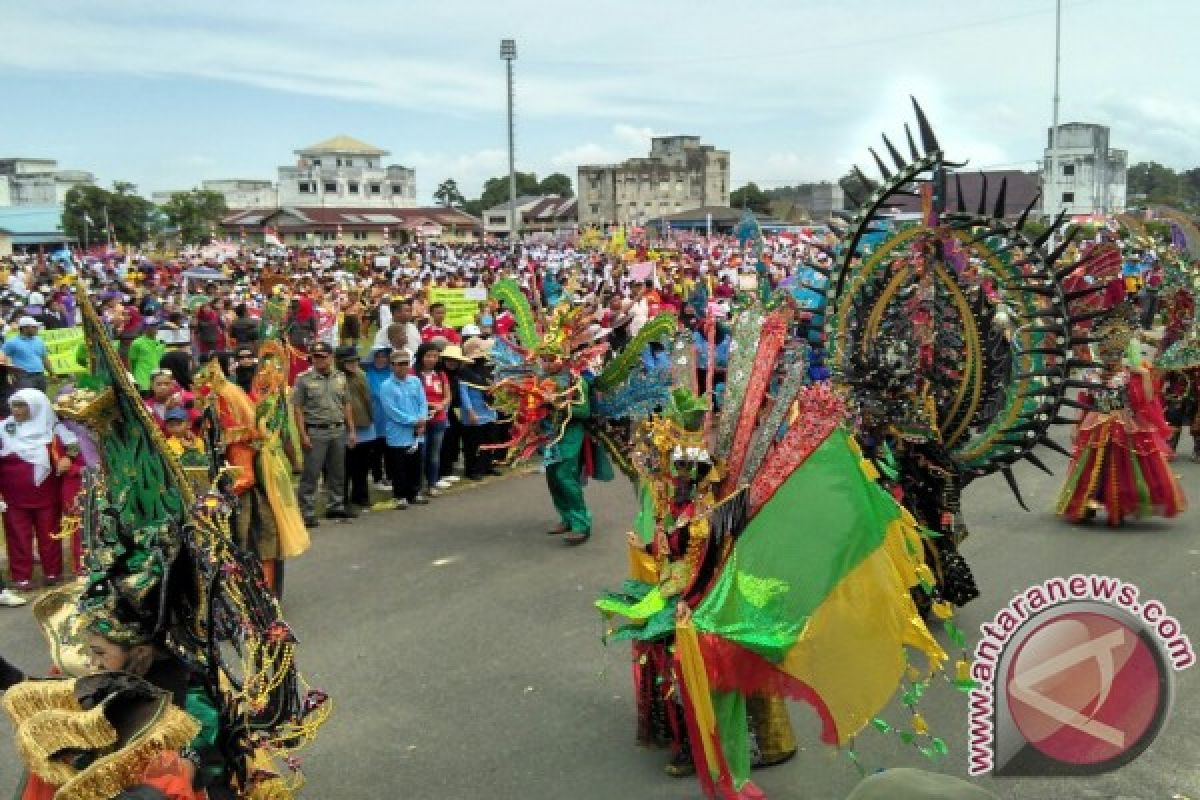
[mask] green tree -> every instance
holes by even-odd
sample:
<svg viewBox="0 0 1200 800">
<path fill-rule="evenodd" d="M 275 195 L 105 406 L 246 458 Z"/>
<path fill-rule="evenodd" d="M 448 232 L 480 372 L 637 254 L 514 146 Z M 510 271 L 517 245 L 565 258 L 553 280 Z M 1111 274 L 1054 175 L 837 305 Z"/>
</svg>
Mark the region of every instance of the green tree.
<svg viewBox="0 0 1200 800">
<path fill-rule="evenodd" d="M 184 244 L 204 244 L 209 241 L 213 230 L 228 212 L 223 195 L 217 192 L 196 189 L 188 192 L 173 193 L 167 203 L 163 204 L 162 209 L 168 223 L 179 230 L 181 239 Z"/>
<path fill-rule="evenodd" d="M 438 205 L 449 208 L 460 208 L 466 202 L 454 179 L 450 178 L 445 180 L 438 186 L 433 195 L 435 201 Z"/>
<path fill-rule="evenodd" d="M 544 178 L 539 185 L 539 194 L 546 195 L 556 195 L 562 197 L 572 197 L 574 194 L 571 179 L 566 174 L 556 172 L 549 175 Z"/>
<path fill-rule="evenodd" d="M 73 187 L 65 197 L 62 224 L 64 234 L 82 243 L 93 244 L 103 242 L 140 245 L 146 242 L 157 227 L 157 209 L 152 203 L 136 194 L 134 184 L 117 181 L 112 192 L 96 186 Z M 109 229 L 105 229 L 106 219 Z"/>
<path fill-rule="evenodd" d="M 869 182 L 865 183 L 854 171 L 850 171 L 840 178 L 838 183 L 845 193 L 845 204 L 847 208 L 853 210 L 858 208 L 860 203 L 864 201 L 876 187 Z"/>
<path fill-rule="evenodd" d="M 756 183 L 751 182 L 733 191 L 730 195 L 730 206 L 736 208 L 744 208 L 756 212 L 765 214 L 770 212 L 770 199 L 764 191 L 758 187 Z"/>
<path fill-rule="evenodd" d="M 1183 184 L 1178 174 L 1172 169 L 1156 162 L 1140 162 L 1127 169 L 1127 190 L 1129 195 L 1143 195 L 1147 202 L 1174 205 L 1181 205 Z"/>
<path fill-rule="evenodd" d="M 509 201 L 509 177 L 505 175 L 488 179 L 484 184 L 483 191 L 480 198 L 481 209 L 487 209 L 505 203 Z M 515 172 L 517 197 L 540 194 L 540 186 L 535 173 Z"/>
</svg>

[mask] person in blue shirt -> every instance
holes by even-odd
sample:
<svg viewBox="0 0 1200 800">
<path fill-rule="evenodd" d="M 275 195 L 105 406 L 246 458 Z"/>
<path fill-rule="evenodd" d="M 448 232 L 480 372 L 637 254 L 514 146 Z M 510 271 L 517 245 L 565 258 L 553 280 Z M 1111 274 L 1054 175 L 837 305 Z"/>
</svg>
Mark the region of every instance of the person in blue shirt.
<svg viewBox="0 0 1200 800">
<path fill-rule="evenodd" d="M 35 319 L 29 316 L 22 316 L 18 322 L 19 335 L 6 341 L 3 346 L 3 352 L 17 372 L 16 388 L 35 388 L 43 392 L 47 390 L 47 380 L 53 373 L 48 357 L 48 352 L 44 341 L 37 337 L 39 325 Z"/>
<path fill-rule="evenodd" d="M 384 382 L 390 379 L 392 374 L 390 363 L 390 346 L 372 347 L 369 358 L 364 363 L 363 368 L 368 384 L 372 409 L 372 418 L 375 422 L 376 436 L 370 456 L 370 469 L 374 488 L 382 490 L 391 490 L 390 482 L 385 482 L 384 458 L 385 450 L 383 420 L 384 418 L 380 402 L 380 390 Z"/>
<path fill-rule="evenodd" d="M 392 376 L 381 385 L 379 393 L 380 406 L 383 417 L 383 430 L 386 444 L 385 461 L 392 485 L 393 507 L 399 510 L 406 509 L 411 504 L 427 504 L 429 499 L 419 495 L 423 436 L 429 413 L 424 388 L 420 380 L 411 372 L 411 354 L 405 350 L 395 350 L 390 357 Z"/>
<path fill-rule="evenodd" d="M 458 360 L 461 365 L 458 369 L 458 395 L 456 399 L 463 440 L 464 471 L 467 478 L 474 481 L 482 480 L 485 476 L 501 474 L 494 466 L 495 451 L 483 447 L 496 442 L 497 413 L 488 405 L 486 391 L 492 380 L 487 364 L 488 347 L 484 340 L 474 336 L 466 342 L 460 350 L 452 346 L 444 349 L 442 354 L 443 360 Z"/>
</svg>

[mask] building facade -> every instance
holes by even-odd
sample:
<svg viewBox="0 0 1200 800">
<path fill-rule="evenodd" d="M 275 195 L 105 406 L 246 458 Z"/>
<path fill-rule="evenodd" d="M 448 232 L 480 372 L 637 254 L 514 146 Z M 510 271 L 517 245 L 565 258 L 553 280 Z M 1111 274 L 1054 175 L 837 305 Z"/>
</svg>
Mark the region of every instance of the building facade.
<svg viewBox="0 0 1200 800">
<path fill-rule="evenodd" d="M 55 159 L 6 158 L 0 160 L 0 205 L 23 206 L 61 206 L 65 201 L 67 193 L 74 187 L 95 185 L 93 173 L 79 170 L 60 170 Z"/>
<path fill-rule="evenodd" d="M 555 195 L 541 196 L 529 196 L 517 197 L 516 206 L 519 221 L 518 228 L 522 235 L 534 233 L 557 233 L 570 231 L 578 229 L 577 204 L 575 198 L 566 198 Z M 484 231 L 487 235 L 505 238 L 510 234 L 510 207 L 507 202 L 482 211 Z"/>
<path fill-rule="evenodd" d="M 408 208 L 416 206 L 416 189 L 415 170 L 399 165 L 383 165 L 383 160 L 390 152 L 347 136 L 342 135 L 295 151 L 298 158 L 296 166 L 281 166 L 278 170 L 277 205 L 358 208 Z"/>
<path fill-rule="evenodd" d="M 332 246 L 381 246 L 415 241 L 476 242 L 482 240 L 482 226 L 478 219 L 458 209 L 439 207 L 428 208 L 380 209 L 372 207 L 306 207 L 286 206 L 272 209 L 252 209 L 234 212 L 222 219 L 221 230 L 229 239 L 250 242 L 261 242 L 268 232 L 274 233 L 284 245 L 289 247 Z"/>
<path fill-rule="evenodd" d="M 729 205 L 730 153 L 702 143 L 698 136 L 653 137 L 649 157 L 630 159 L 615 165 L 592 165 L 578 167 L 578 218 L 580 226 L 620 224 L 644 225 L 648 220 L 692 208 Z"/>
<path fill-rule="evenodd" d="M 221 194 L 225 201 L 226 207 L 230 209 L 271 208 L 278 206 L 278 196 L 275 184 L 271 180 L 248 179 L 203 180 L 199 189 Z M 172 195 L 189 190 L 154 192 L 151 197 L 152 202 L 159 205 L 167 203 Z"/>
<path fill-rule="evenodd" d="M 1057 137 L 1049 130 L 1042 176 L 1043 196 L 1042 201 L 1043 213 L 1054 216 L 1064 210 L 1071 216 L 1115 214 L 1123 213 L 1126 207 L 1127 185 L 1127 151 L 1110 148 L 1108 126 L 1084 123 L 1068 123 L 1059 126 Z"/>
</svg>

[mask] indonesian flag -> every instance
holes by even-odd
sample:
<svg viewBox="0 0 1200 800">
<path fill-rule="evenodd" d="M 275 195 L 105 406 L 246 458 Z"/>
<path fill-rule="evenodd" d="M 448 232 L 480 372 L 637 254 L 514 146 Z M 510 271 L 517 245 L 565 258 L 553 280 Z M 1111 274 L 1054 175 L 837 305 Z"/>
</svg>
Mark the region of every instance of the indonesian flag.
<svg viewBox="0 0 1200 800">
<path fill-rule="evenodd" d="M 277 247 L 283 247 L 283 243 L 276 230 L 272 227 L 264 227 L 263 239 L 265 244 Z"/>
</svg>

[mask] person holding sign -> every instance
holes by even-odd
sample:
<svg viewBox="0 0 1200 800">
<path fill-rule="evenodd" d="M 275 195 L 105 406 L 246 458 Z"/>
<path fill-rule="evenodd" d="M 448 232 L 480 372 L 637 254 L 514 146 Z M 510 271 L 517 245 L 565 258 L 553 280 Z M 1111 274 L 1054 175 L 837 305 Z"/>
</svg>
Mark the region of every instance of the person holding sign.
<svg viewBox="0 0 1200 800">
<path fill-rule="evenodd" d="M 449 343 L 457 345 L 463 343 L 460 334 L 452 327 L 445 324 L 446 314 L 446 305 L 441 302 L 434 302 L 429 309 L 431 321 L 421 329 L 420 334 L 423 342 L 428 342 L 439 336 L 445 338 Z"/>
</svg>

